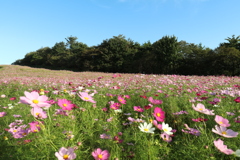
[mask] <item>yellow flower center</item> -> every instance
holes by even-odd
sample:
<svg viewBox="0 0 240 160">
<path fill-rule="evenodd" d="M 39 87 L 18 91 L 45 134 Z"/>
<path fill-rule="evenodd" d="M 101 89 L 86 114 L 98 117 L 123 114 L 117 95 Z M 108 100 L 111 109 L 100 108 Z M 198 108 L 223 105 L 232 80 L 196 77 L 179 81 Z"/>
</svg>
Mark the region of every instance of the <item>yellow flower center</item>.
<svg viewBox="0 0 240 160">
<path fill-rule="evenodd" d="M 102 154 L 99 154 L 98 157 L 99 158 L 101 159 L 103 157 Z"/>
<path fill-rule="evenodd" d="M 35 104 L 38 104 L 40 102 L 37 100 L 33 100 L 31 101 Z"/>
<path fill-rule="evenodd" d="M 63 104 L 64 107 L 68 106 L 66 105 L 68 104 Z"/>
<path fill-rule="evenodd" d="M 33 132 L 38 132 L 38 130 L 34 130 Z"/>
<path fill-rule="evenodd" d="M 65 155 L 64 154 L 63 159 L 68 159 L 69 155 Z"/>
<path fill-rule="evenodd" d="M 40 113 L 36 113 L 36 116 L 39 116 Z"/>
<path fill-rule="evenodd" d="M 23 134 L 22 132 L 22 135 L 26 135 L 28 134 L 24 132 Z"/>
<path fill-rule="evenodd" d="M 203 110 L 201 107 L 199 110 Z"/>
<path fill-rule="evenodd" d="M 67 92 L 67 90 L 65 89 L 62 91 Z"/>
<path fill-rule="evenodd" d="M 44 92 L 44 89 L 40 89 L 40 92 Z"/>
<path fill-rule="evenodd" d="M 223 124 L 222 120 L 221 122 L 220 120 L 219 124 Z"/>
<path fill-rule="evenodd" d="M 224 135 L 228 134 L 224 131 L 221 133 Z"/>
<path fill-rule="evenodd" d="M 158 118 L 159 117 L 162 115 L 159 113 L 156 114 Z"/>
<path fill-rule="evenodd" d="M 84 97 L 85 100 L 89 100 L 89 98 L 88 97 Z"/>
<path fill-rule="evenodd" d="M 17 132 L 17 130 L 13 130 L 13 132 Z"/>
<path fill-rule="evenodd" d="M 162 130 L 167 131 L 168 131 L 166 128 Z"/>
<path fill-rule="evenodd" d="M 146 132 L 150 130 L 146 128 L 143 130 L 146 131 Z"/>
</svg>

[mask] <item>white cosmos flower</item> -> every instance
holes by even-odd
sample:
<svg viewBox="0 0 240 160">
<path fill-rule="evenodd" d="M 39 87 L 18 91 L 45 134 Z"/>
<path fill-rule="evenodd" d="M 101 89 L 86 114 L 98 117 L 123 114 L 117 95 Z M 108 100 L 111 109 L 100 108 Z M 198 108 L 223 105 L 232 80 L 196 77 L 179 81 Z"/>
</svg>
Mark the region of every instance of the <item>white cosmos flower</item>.
<svg viewBox="0 0 240 160">
<path fill-rule="evenodd" d="M 154 133 L 155 128 L 152 128 L 152 123 L 147 124 L 146 122 L 142 123 L 141 122 L 140 126 L 138 126 L 141 131 L 147 133 Z"/>
<path fill-rule="evenodd" d="M 168 126 L 170 125 L 166 124 L 163 122 L 162 125 L 162 129 L 166 134 L 170 135 L 174 134 L 170 131 L 172 131 L 172 128 Z"/>
</svg>

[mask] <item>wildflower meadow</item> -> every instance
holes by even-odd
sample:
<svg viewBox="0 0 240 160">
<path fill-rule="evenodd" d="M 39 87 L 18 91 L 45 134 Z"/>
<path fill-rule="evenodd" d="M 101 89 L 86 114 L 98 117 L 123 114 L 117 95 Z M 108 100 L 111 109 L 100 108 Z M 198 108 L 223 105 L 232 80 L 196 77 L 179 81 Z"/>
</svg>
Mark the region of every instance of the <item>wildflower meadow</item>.
<svg viewBox="0 0 240 160">
<path fill-rule="evenodd" d="M 240 77 L 213 76 L 156 75 L 113 73 L 56 71 L 44 69 L 36 69 L 24 66 L 2 65 L 0 69 L 0 159 L 13 160 L 79 160 L 83 159 L 88 160 L 171 160 L 175 159 L 192 160 L 229 160 L 240 159 Z"/>
</svg>

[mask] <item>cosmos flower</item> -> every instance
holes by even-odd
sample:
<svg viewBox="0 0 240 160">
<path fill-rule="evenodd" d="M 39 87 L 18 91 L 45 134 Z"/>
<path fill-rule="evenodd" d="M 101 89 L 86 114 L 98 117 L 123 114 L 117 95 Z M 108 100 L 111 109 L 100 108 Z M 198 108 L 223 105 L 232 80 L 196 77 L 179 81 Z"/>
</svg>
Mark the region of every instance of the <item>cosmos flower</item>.
<svg viewBox="0 0 240 160">
<path fill-rule="evenodd" d="M 165 132 L 161 134 L 160 137 L 166 142 L 171 142 L 172 141 L 172 137 L 166 133 Z"/>
<path fill-rule="evenodd" d="M 106 150 L 103 151 L 99 148 L 97 148 L 93 153 L 92 151 L 92 156 L 93 156 L 95 160 L 108 160 L 110 156 L 109 152 Z"/>
<path fill-rule="evenodd" d="M 24 92 L 25 96 L 26 97 L 21 96 L 23 97 L 20 97 L 20 101 L 21 103 L 30 105 L 32 107 L 44 107 L 48 108 L 52 105 L 48 103 L 47 104 L 48 97 L 44 95 L 39 96 L 39 93 L 37 92 L 32 92 L 30 93 L 26 91 Z"/>
<path fill-rule="evenodd" d="M 161 108 L 157 107 L 154 109 L 154 114 L 153 114 L 157 121 L 159 122 L 163 122 L 165 118 L 165 114 L 164 110 L 163 112 Z"/>
<path fill-rule="evenodd" d="M 138 126 L 140 130 L 141 131 L 147 133 L 154 133 L 155 128 L 152 128 L 152 123 L 147 124 L 146 122 L 142 123 L 141 122 L 140 126 Z"/>
<path fill-rule="evenodd" d="M 160 130 L 162 130 L 162 124 L 157 124 L 159 123 L 155 120 L 152 121 L 152 122 L 154 126 Z"/>
<path fill-rule="evenodd" d="M 218 115 L 216 115 L 215 120 L 219 125 L 225 127 L 229 127 L 230 125 L 228 119 L 226 119 Z"/>
<path fill-rule="evenodd" d="M 41 128 L 40 127 L 40 123 L 44 123 L 42 122 L 39 123 L 38 121 L 32 121 L 34 122 L 28 123 L 30 126 L 30 131 L 34 133 L 39 132 Z"/>
<path fill-rule="evenodd" d="M 192 104 L 192 107 L 194 110 L 207 115 L 215 115 L 215 113 L 212 113 L 215 111 L 213 110 L 206 109 L 204 105 L 200 103 L 198 103 L 196 107 L 194 106 L 196 105 Z"/>
<path fill-rule="evenodd" d="M 0 117 L 4 117 L 7 113 L 5 112 L 0 112 Z"/>
<path fill-rule="evenodd" d="M 227 138 L 230 138 L 237 137 L 238 133 L 239 132 L 234 132 L 233 130 L 229 129 L 225 128 L 227 127 L 220 126 L 220 127 L 216 125 L 215 124 L 215 129 L 212 129 L 212 133 L 213 132 Z"/>
<path fill-rule="evenodd" d="M 145 110 L 139 106 L 135 106 L 133 107 L 134 111 L 140 112 L 143 112 Z"/>
<path fill-rule="evenodd" d="M 166 134 L 171 135 L 174 133 L 170 131 L 172 131 L 172 130 L 171 126 L 170 128 L 168 124 L 165 124 L 163 121 L 162 125 L 162 129 Z"/>
<path fill-rule="evenodd" d="M 78 96 L 84 101 L 87 101 L 92 103 L 96 103 L 97 102 L 93 100 L 92 95 L 91 97 L 88 93 L 84 92 L 79 92 Z"/>
<path fill-rule="evenodd" d="M 232 154 L 235 152 L 231 149 L 228 149 L 226 145 L 224 145 L 222 140 L 220 139 L 216 140 L 218 141 L 214 141 L 214 144 L 217 149 L 224 153 L 228 155 Z"/>
<path fill-rule="evenodd" d="M 118 96 L 118 101 L 122 104 L 126 104 L 126 100 L 120 96 Z"/>
<path fill-rule="evenodd" d="M 162 100 L 156 100 L 151 97 L 149 97 L 148 100 L 150 102 L 153 104 L 158 105 L 163 103 Z"/>
<path fill-rule="evenodd" d="M 200 134 L 201 134 L 199 130 L 192 128 L 191 128 L 186 124 L 183 125 L 185 126 L 187 130 L 182 129 L 182 132 L 188 133 L 193 135 L 200 136 Z"/>
<path fill-rule="evenodd" d="M 57 104 L 64 110 L 72 110 L 74 108 L 74 104 L 72 104 L 70 100 L 64 99 L 58 99 L 58 100 Z"/>
<path fill-rule="evenodd" d="M 35 117 L 40 119 L 44 119 L 48 117 L 47 116 L 46 112 L 42 110 L 42 108 L 37 107 L 33 107 L 31 110 L 31 114 Z"/>
<path fill-rule="evenodd" d="M 67 149 L 63 147 L 61 147 L 59 151 L 60 152 L 55 152 L 55 156 L 59 159 L 57 160 L 71 160 L 76 158 L 76 154 L 74 153 L 74 149 L 73 148 L 69 148 Z"/>
</svg>

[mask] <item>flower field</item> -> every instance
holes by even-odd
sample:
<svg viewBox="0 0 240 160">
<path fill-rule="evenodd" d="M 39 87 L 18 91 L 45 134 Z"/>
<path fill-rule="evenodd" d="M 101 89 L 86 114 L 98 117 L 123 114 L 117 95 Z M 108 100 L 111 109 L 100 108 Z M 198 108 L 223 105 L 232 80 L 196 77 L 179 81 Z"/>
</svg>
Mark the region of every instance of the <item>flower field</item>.
<svg viewBox="0 0 240 160">
<path fill-rule="evenodd" d="M 151 75 L 137 74 L 120 74 L 93 72 L 82 72 L 56 71 L 11 65 L 2 65 L 0 69 L 0 159 L 15 160 L 46 160 L 50 159 L 67 160 L 75 159 L 98 160 L 126 160 L 130 159 L 141 160 L 171 160 L 175 159 L 192 160 L 229 160 L 240 159 L 240 140 L 239 136 L 240 126 L 240 77 L 210 76 Z"/>
</svg>

